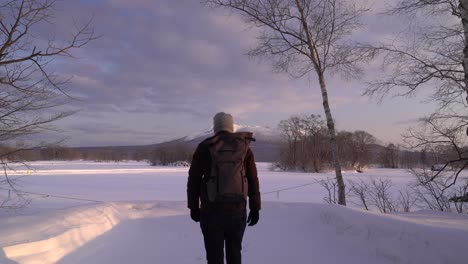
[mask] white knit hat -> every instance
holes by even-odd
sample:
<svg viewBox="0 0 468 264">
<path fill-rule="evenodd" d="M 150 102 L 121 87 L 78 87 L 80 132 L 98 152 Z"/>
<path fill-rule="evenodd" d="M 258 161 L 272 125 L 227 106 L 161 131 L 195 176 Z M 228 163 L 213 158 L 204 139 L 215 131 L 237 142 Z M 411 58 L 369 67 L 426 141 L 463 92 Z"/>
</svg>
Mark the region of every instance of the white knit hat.
<svg viewBox="0 0 468 264">
<path fill-rule="evenodd" d="M 215 134 L 221 131 L 225 131 L 233 133 L 234 131 L 233 119 L 232 115 L 223 112 L 219 112 L 214 116 L 213 121 L 213 129 Z"/>
</svg>

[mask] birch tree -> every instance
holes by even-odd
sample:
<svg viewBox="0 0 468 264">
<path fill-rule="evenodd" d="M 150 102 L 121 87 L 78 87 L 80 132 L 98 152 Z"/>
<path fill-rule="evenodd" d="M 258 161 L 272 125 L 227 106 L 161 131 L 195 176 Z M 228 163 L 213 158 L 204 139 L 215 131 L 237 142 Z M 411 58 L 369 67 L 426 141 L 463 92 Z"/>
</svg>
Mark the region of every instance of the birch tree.
<svg viewBox="0 0 468 264">
<path fill-rule="evenodd" d="M 338 203 L 346 206 L 345 191 L 345 186 L 342 175 L 340 162 L 337 153 L 337 149 L 335 125 L 330 107 L 326 77 L 328 73 L 335 73 L 339 72 L 349 77 L 359 76 L 361 69 L 358 64 L 369 57 L 369 53 L 356 48 L 350 39 L 352 32 L 361 27 L 361 18 L 369 9 L 356 5 L 353 1 L 345 0 L 204 0 L 203 2 L 212 7 L 225 8 L 241 15 L 246 23 L 258 29 L 257 44 L 248 55 L 266 58 L 279 70 L 284 71 L 297 78 L 301 77 L 311 72 L 316 76 L 322 99 L 330 141 L 331 150 L 339 191 Z"/>
</svg>

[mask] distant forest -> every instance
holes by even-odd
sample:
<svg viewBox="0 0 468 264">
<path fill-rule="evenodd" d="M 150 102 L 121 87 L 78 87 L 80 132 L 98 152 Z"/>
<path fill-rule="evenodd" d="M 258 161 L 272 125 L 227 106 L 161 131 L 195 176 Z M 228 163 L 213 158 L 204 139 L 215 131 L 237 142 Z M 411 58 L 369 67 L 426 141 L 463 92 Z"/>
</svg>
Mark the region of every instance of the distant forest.
<svg viewBox="0 0 468 264">
<path fill-rule="evenodd" d="M 127 160 L 146 161 L 152 165 L 171 165 L 188 166 L 195 146 L 181 142 L 174 142 L 152 146 L 114 147 L 88 147 L 76 148 L 57 145 L 51 145 L 29 149 L 22 146 L 0 146 L 0 153 L 11 161 L 60 160 L 87 160 L 101 162 L 118 162 Z M 447 161 L 456 157 L 454 150 L 442 145 L 433 145 L 429 148 L 411 150 L 405 149 L 396 144 L 390 143 L 384 146 L 377 144 L 377 138 L 363 130 L 350 132 L 342 130 L 337 132 L 337 139 L 339 159 L 344 169 L 353 169 L 360 172 L 369 166 L 387 168 L 429 168 L 434 165 L 446 163 Z M 279 143 L 267 142 L 261 144 L 277 144 L 277 159 L 273 163 L 275 169 L 290 171 L 319 172 L 333 168 L 329 144 L 330 142 L 325 122 L 319 115 L 296 115 L 280 122 L 278 128 L 281 133 L 281 139 Z"/>
</svg>

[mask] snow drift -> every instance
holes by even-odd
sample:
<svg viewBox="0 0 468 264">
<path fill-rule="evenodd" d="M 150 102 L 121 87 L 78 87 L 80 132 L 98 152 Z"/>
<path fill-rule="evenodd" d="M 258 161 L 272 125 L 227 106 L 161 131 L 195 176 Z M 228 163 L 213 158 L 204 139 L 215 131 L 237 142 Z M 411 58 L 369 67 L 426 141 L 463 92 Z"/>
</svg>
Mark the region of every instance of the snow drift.
<svg viewBox="0 0 468 264">
<path fill-rule="evenodd" d="M 468 257 L 466 246 L 468 242 L 468 216 L 455 214 L 426 211 L 408 214 L 379 214 L 338 206 L 319 204 L 266 202 L 262 210 L 259 224 L 246 230 L 243 253 L 245 263 L 266 263 L 273 264 L 296 263 L 353 263 L 366 264 L 389 263 L 463 263 Z M 26 216 L 7 216 L 0 225 L 0 244 L 3 248 L 4 258 L 0 257 L 0 263 L 22 263 L 26 264 L 41 263 L 98 263 L 102 264 L 111 263 L 205 263 L 203 243 L 199 226 L 191 221 L 184 202 L 138 202 L 134 203 L 113 203 L 92 205 Z"/>
</svg>

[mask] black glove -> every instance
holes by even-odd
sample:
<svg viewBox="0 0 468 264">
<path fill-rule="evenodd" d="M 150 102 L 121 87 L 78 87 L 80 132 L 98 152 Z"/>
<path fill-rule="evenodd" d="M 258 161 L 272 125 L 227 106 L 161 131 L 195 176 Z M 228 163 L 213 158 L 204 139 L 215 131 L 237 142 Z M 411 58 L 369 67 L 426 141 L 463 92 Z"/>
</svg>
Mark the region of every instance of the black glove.
<svg viewBox="0 0 468 264">
<path fill-rule="evenodd" d="M 253 226 L 257 224 L 259 220 L 259 211 L 257 210 L 251 210 L 249 213 L 247 220 L 248 226 Z"/>
<path fill-rule="evenodd" d="M 195 222 L 199 222 L 200 220 L 200 210 L 198 209 L 192 209 L 190 212 L 191 219 Z"/>
</svg>

